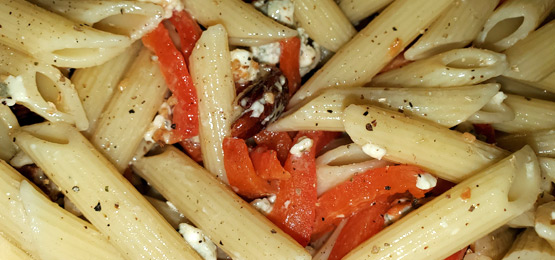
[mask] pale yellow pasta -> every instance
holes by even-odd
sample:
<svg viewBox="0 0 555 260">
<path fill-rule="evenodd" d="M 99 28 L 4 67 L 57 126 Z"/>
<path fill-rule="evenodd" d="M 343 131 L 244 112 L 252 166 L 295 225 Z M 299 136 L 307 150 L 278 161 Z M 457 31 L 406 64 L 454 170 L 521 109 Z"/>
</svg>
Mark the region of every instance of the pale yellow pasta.
<svg viewBox="0 0 555 260">
<path fill-rule="evenodd" d="M 392 87 L 446 87 L 468 85 L 480 83 L 489 79 L 500 75 L 507 70 L 508 66 L 505 55 L 498 53 L 486 50 L 471 48 L 466 48 L 462 49 L 455 49 L 421 60 L 416 61 L 401 68 L 389 71 L 379 75 L 372 79 L 371 85 L 375 86 Z"/>
<path fill-rule="evenodd" d="M 168 201 L 164 201 L 148 196 L 144 196 L 153 206 L 168 222 L 175 230 L 179 229 L 179 223 L 190 223 L 190 221 L 182 214 L 176 210 L 175 206 Z"/>
<path fill-rule="evenodd" d="M 538 236 L 537 232 L 532 228 L 528 228 L 519 235 L 509 251 L 503 258 L 503 260 L 509 260 L 532 259 L 555 259 L 555 251 L 546 240 Z"/>
<path fill-rule="evenodd" d="M 1 160 L 9 161 L 17 152 L 17 148 L 13 142 L 13 137 L 12 139 L 11 133 L 19 127 L 19 123 L 18 123 L 17 119 L 8 106 L 0 104 L 0 157 Z"/>
<path fill-rule="evenodd" d="M 542 205 L 538 206 L 535 213 L 536 215 L 534 228 L 539 237 L 543 238 L 550 244 L 552 248 L 555 248 L 555 222 L 554 224 L 555 219 L 552 214 L 555 210 L 555 201 L 551 201 L 553 202 L 546 203 Z"/>
<path fill-rule="evenodd" d="M 226 30 L 222 25 L 215 25 L 207 29 L 202 35 L 195 47 L 190 57 L 190 73 L 197 92 L 199 112 L 199 135 L 204 166 L 207 170 L 219 178 L 227 184 L 227 178 L 223 161 L 223 151 L 222 147 L 223 139 L 231 134 L 231 125 L 234 119 L 232 115 L 232 104 L 235 97 L 235 90 L 230 65 L 231 63 Z"/>
<path fill-rule="evenodd" d="M 409 60 L 416 60 L 425 58 L 453 49 L 462 48 L 468 45 L 478 34 L 480 30 L 499 2 L 499 0 L 456 0 L 449 9 L 440 16 L 427 30 L 421 38 L 404 53 L 404 57 Z"/>
<path fill-rule="evenodd" d="M 253 46 L 265 44 L 296 36 L 296 31 L 278 23 L 270 18 L 257 11 L 254 7 L 240 0 L 213 0 L 209 1 L 203 0 L 188 0 L 184 2 L 186 8 L 199 23 L 206 27 L 212 26 L 218 24 L 222 24 L 225 28 L 229 36 L 229 43 L 233 45 L 248 46 Z"/>
<path fill-rule="evenodd" d="M 6 100 L 6 103 L 17 103 L 23 105 L 33 112 L 50 121 L 63 121 L 70 124 L 75 124 L 78 129 L 83 130 L 88 129 L 88 121 L 77 93 L 70 81 L 56 67 L 40 61 L 12 48 L 0 44 L 0 59 L 2 62 L 0 65 L 0 80 L 6 85 L 7 93 L 11 100 Z"/>
<path fill-rule="evenodd" d="M 394 2 L 389 6 L 367 26 L 356 35 L 346 44 L 320 69 L 304 84 L 290 100 L 289 107 L 293 106 L 323 89 L 334 86 L 341 86 L 345 87 L 361 85 L 368 82 L 390 61 L 396 56 L 430 24 L 454 1 L 450 0 L 429 1 L 425 0 L 399 0 Z"/>
<path fill-rule="evenodd" d="M 122 52 L 132 42 L 129 37 L 100 31 L 50 12 L 24 0 L 0 1 L 0 8 L 3 12 L 0 21 L 2 28 L 0 32 L 0 43 L 12 47 L 29 54 L 43 63 L 55 65 L 61 67 L 71 67 L 76 68 L 87 67 L 101 64 Z"/>
<path fill-rule="evenodd" d="M 510 68 L 503 75 L 507 77 L 533 82 L 537 82 L 542 80 L 546 77 L 555 72 L 555 43 L 555 21 L 552 21 L 533 32 L 527 37 L 521 40 L 504 52 L 507 56 Z"/>
<path fill-rule="evenodd" d="M 109 102 L 115 91 L 118 84 L 135 59 L 141 47 L 140 42 L 137 42 L 128 48 L 121 54 L 101 65 L 88 68 L 76 69 L 72 76 L 71 80 L 75 87 L 80 98 L 87 117 L 89 121 L 89 128 L 83 133 L 89 137 L 95 131 L 97 121 L 105 107 Z"/>
<path fill-rule="evenodd" d="M 369 152 L 376 150 L 386 153 L 382 157 L 393 162 L 417 165 L 443 179 L 458 183 L 475 174 L 482 169 L 500 160 L 509 153 L 496 147 L 482 142 L 469 133 L 462 133 L 396 112 L 386 110 L 376 107 L 351 105 L 345 109 L 344 116 L 345 130 L 357 145 L 362 146 L 364 151 L 366 146 Z"/>
<path fill-rule="evenodd" d="M 491 125 L 497 130 L 509 133 L 515 133 L 532 132 L 542 130 L 555 128 L 555 102 L 553 102 L 525 97 L 514 95 L 508 95 L 504 102 L 515 112 L 515 118 L 514 120 L 502 123 L 496 123 Z"/>
<path fill-rule="evenodd" d="M 502 102 L 506 97 L 505 93 L 500 92 L 493 96 L 489 102 L 484 105 L 481 109 L 469 117 L 466 122 L 474 124 L 486 124 L 507 122 L 515 119 L 515 115 L 514 111 L 506 104 Z"/>
<path fill-rule="evenodd" d="M 113 245 L 128 259 L 140 259 L 144 258 L 161 259 L 202 259 L 164 219 L 132 185 L 123 177 L 111 163 L 105 158 L 74 128 L 69 125 L 61 123 L 42 123 L 24 127 L 16 135 L 18 146 L 30 156 L 33 160 L 75 205 L 92 224 L 105 236 L 110 238 L 109 242 Z"/>
<path fill-rule="evenodd" d="M 518 229 L 514 229 L 504 226 L 477 240 L 470 245 L 471 252 L 467 252 L 465 255 L 464 260 L 499 260 L 504 256 L 511 246 L 517 234 Z"/>
<path fill-rule="evenodd" d="M 299 27 L 302 27 L 311 38 L 326 49 L 335 52 L 356 34 L 356 30 L 341 10 L 333 0 L 293 0 L 295 7 L 295 19 L 297 22 Z"/>
<path fill-rule="evenodd" d="M 499 76 L 489 81 L 494 82 L 501 84 L 501 90 L 507 94 L 511 94 L 533 98 L 541 99 L 555 102 L 555 92 L 550 92 L 548 85 L 543 86 L 543 82 L 547 83 L 547 81 L 551 76 L 546 77 L 545 79 L 540 82 L 529 82 L 519 81 L 502 76 Z M 553 81 L 553 85 L 555 88 L 555 81 Z M 555 80 L 555 77 L 550 79 Z M 555 76 L 555 72 L 553 75 Z"/>
<path fill-rule="evenodd" d="M 545 90 L 549 91 L 552 96 L 554 92 L 555 94 L 555 72 L 553 72 L 547 76 L 542 80 L 537 82 L 527 82 L 527 84 L 529 84 L 535 87 Z"/>
<path fill-rule="evenodd" d="M 9 241 L 1 234 L 0 235 L 0 252 L 2 252 L 4 259 L 31 260 L 33 259 L 24 251 Z"/>
<path fill-rule="evenodd" d="M 489 49 L 496 51 L 502 51 L 508 48 L 527 36 L 530 32 L 534 31 L 539 24 L 545 19 L 555 5 L 555 1 L 551 0 L 508 0 L 498 7 L 488 19 L 474 42 L 476 46 Z"/>
<path fill-rule="evenodd" d="M 0 160 L 0 204 L 2 208 L 0 215 L 0 233 L 8 239 L 16 246 L 24 250 L 36 259 L 52 260 L 59 259 L 70 259 L 77 255 L 82 259 L 123 259 L 121 255 L 95 227 L 59 207 L 40 192 L 22 176 L 5 162 Z"/>
<path fill-rule="evenodd" d="M 413 260 L 426 259 L 443 259 L 481 237 L 500 227 L 513 218 L 532 207 L 539 192 L 540 176 L 538 164 L 533 152 L 529 147 L 521 150 L 460 183 L 448 191 L 417 209 L 369 239 L 348 254 L 344 259 L 409 259 Z"/>
<path fill-rule="evenodd" d="M 379 11 L 385 7 L 394 0 L 339 0 L 339 6 L 348 18 L 353 24 L 358 24 L 362 20 L 367 17 Z"/>
<path fill-rule="evenodd" d="M 538 157 L 538 159 L 540 166 L 542 174 L 542 191 L 545 191 L 548 195 L 549 193 L 550 195 L 553 190 L 553 184 L 555 181 L 555 158 L 542 157 Z"/>
<path fill-rule="evenodd" d="M 58 14 L 78 23 L 86 24 L 96 29 L 114 34 L 127 36 L 134 40 L 139 39 L 158 25 L 164 16 L 164 12 L 161 6 L 151 3 L 144 3 L 132 1 L 124 1 L 102 0 L 93 1 L 71 0 L 58 0 L 54 1 L 46 0 L 31 0 L 29 1 L 48 10 Z"/>
<path fill-rule="evenodd" d="M 233 259 L 310 259 L 310 255 L 291 238 L 238 196 L 228 187 L 187 156 L 175 148 L 170 146 L 162 153 L 138 159 L 134 164 L 135 170 L 179 209 L 185 216 L 208 236 Z"/>
<path fill-rule="evenodd" d="M 539 156 L 555 157 L 555 129 L 548 129 L 535 132 L 522 133 L 503 136 L 496 138 L 496 144 L 500 147 L 512 151 L 519 149 L 525 145 L 529 145 Z"/>
<path fill-rule="evenodd" d="M 347 222 L 347 219 L 343 219 L 339 224 L 323 245 L 320 248 L 313 256 L 312 260 L 327 260 L 332 251 L 336 241 L 341 232 L 341 231 Z"/>
<path fill-rule="evenodd" d="M 90 139 L 93 145 L 111 161 L 121 173 L 127 168 L 144 136 L 146 131 L 164 100 L 166 94 L 167 88 L 162 72 L 160 71 L 158 62 L 152 59 L 153 54 L 145 48 L 143 48 L 122 81 L 119 84 L 115 93 L 99 119 L 95 130 Z"/>
<path fill-rule="evenodd" d="M 344 109 L 351 104 L 365 105 L 369 104 L 388 109 L 401 110 L 406 114 L 428 120 L 447 127 L 452 127 L 462 122 L 479 110 L 498 92 L 499 88 L 498 84 L 485 84 L 483 85 L 446 88 L 386 88 L 380 87 L 332 88 L 323 91 L 320 95 L 299 104 L 283 114 L 277 121 L 269 125 L 268 129 L 272 131 L 324 130 L 329 131 L 344 131 L 342 122 Z"/>
</svg>

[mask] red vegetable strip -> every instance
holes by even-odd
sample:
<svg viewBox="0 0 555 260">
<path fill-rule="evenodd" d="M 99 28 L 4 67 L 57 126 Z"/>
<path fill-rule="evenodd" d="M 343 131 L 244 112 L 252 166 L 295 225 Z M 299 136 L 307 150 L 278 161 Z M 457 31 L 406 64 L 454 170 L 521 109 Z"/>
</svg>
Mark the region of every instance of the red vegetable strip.
<svg viewBox="0 0 555 260">
<path fill-rule="evenodd" d="M 197 162 L 202 162 L 202 154 L 201 150 L 200 143 L 192 141 L 191 139 L 186 139 L 184 140 L 179 142 L 179 143 L 184 149 L 190 158 Z"/>
<path fill-rule="evenodd" d="M 229 183 L 233 190 L 240 195 L 249 199 L 253 199 L 277 193 L 277 189 L 265 180 L 256 175 L 254 168 L 249 155 L 248 149 L 244 140 L 242 139 L 228 137 L 224 139 L 223 145 L 224 157 L 224 163 Z"/>
<path fill-rule="evenodd" d="M 277 151 L 277 156 L 280 162 L 284 164 L 289 154 L 290 149 L 293 145 L 293 141 L 287 132 L 274 132 L 263 130 L 253 137 L 258 146 L 264 146 L 269 149 Z"/>
<path fill-rule="evenodd" d="M 250 152 L 250 157 L 253 163 L 257 175 L 266 180 L 285 180 L 290 178 L 291 174 L 283 168 L 280 162 L 277 158 L 277 152 L 273 150 L 269 150 L 263 146 L 259 146 Z"/>
<path fill-rule="evenodd" d="M 170 37 L 168 32 L 162 24 L 159 24 L 157 28 L 142 38 L 143 44 L 157 55 L 162 73 L 169 88 L 177 98 L 177 104 L 174 108 L 172 121 L 175 125 L 175 129 L 171 133 L 170 143 L 175 143 L 198 135 L 198 109 L 196 92 L 189 73 L 183 56 L 175 47 Z"/>
<path fill-rule="evenodd" d="M 280 41 L 281 51 L 280 60 L 280 64 L 279 66 L 282 72 L 286 77 L 289 83 L 289 93 L 291 97 L 300 86 L 301 82 L 300 69 L 299 60 L 301 43 L 299 37 L 293 37 L 291 38 Z"/>
<path fill-rule="evenodd" d="M 303 246 L 306 246 L 310 240 L 315 214 L 315 204 L 317 200 L 315 158 L 317 152 L 317 148 L 324 146 L 327 140 L 329 143 L 330 136 L 335 136 L 335 133 L 316 131 L 304 131 L 298 133 L 294 143 L 297 143 L 300 138 L 305 137 L 312 139 L 313 143 L 312 147 L 298 156 L 290 154 L 287 159 L 284 168 L 291 174 L 291 178 L 280 182 L 280 187 L 279 191 L 276 195 L 276 200 L 273 209 L 267 217 L 279 227 L 292 237 Z"/>
<path fill-rule="evenodd" d="M 496 142 L 495 135 L 495 131 L 493 127 L 489 124 L 474 124 L 473 126 L 478 137 L 482 136 L 486 138 L 485 142 L 492 144 L 494 144 Z"/>
<path fill-rule="evenodd" d="M 313 235 L 317 237 L 329 231 L 333 226 L 338 224 L 341 215 L 348 216 L 375 201 L 377 197 L 388 196 L 409 191 L 415 198 L 422 198 L 428 190 L 422 190 L 416 187 L 417 178 L 418 174 L 424 174 L 423 170 L 415 166 L 407 165 L 399 165 L 397 166 L 389 166 L 381 168 L 372 169 L 362 174 L 356 175 L 349 181 L 343 183 L 323 194 L 318 200 L 316 211 L 316 218 Z"/>
<path fill-rule="evenodd" d="M 331 252 L 327 260 L 339 260 L 363 242 L 384 229 L 385 225 L 383 216 L 390 206 L 386 199 L 381 199 L 374 205 L 366 209 L 364 209 L 356 213 L 347 220 L 347 222 L 341 231 Z"/>
<path fill-rule="evenodd" d="M 181 51 L 184 57 L 186 63 L 189 64 L 189 58 L 194 48 L 196 43 L 202 34 L 202 30 L 198 24 L 187 11 L 183 10 L 184 11 L 174 11 L 172 16 L 169 20 L 175 28 L 180 38 Z"/>
<path fill-rule="evenodd" d="M 444 259 L 445 260 L 462 260 L 466 253 L 467 249 L 466 247 L 458 251 L 452 255 Z"/>
</svg>

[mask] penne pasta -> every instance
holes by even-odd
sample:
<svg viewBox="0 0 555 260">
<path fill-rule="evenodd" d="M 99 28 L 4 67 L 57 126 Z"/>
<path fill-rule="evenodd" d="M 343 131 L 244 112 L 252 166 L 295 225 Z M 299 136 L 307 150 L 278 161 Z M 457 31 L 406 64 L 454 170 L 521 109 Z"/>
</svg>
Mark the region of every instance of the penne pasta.
<svg viewBox="0 0 555 260">
<path fill-rule="evenodd" d="M 404 57 L 409 60 L 417 60 L 430 57 L 437 54 L 453 49 L 462 48 L 466 46 L 474 40 L 480 31 L 480 30 L 499 2 L 499 0 L 458 0 L 453 3 L 451 8 L 442 14 L 427 30 L 417 42 L 404 52 Z"/>
<path fill-rule="evenodd" d="M 36 259 L 52 260 L 59 259 L 70 259 L 77 255 L 82 259 L 124 259 L 121 255 L 95 227 L 59 207 L 58 205 L 50 201 L 22 176 L 5 162 L 0 161 L 0 202 L 2 209 L 0 213 L 0 237 L 4 237 L 16 246 L 24 250 Z M 5 251 L 0 251 L 3 258 Z"/>
<path fill-rule="evenodd" d="M 539 193 L 540 177 L 538 164 L 533 151 L 529 148 L 525 148 L 508 157 L 460 183 L 442 195 L 437 197 L 374 236 L 349 253 L 344 259 L 409 259 L 413 260 L 424 259 L 443 259 L 464 247 L 470 243 L 502 226 L 511 219 L 532 207 Z"/>
<path fill-rule="evenodd" d="M 555 251 L 543 238 L 539 237 L 533 228 L 528 228 L 519 235 L 509 251 L 504 257 L 503 260 L 535 259 L 551 259 L 555 258 Z"/>
<path fill-rule="evenodd" d="M 1 146 L 0 153 L 0 160 L 8 161 L 16 154 L 17 150 L 17 146 L 13 143 L 13 139 L 11 133 L 15 130 L 19 128 L 19 124 L 17 119 L 8 106 L 0 104 L 0 148 Z"/>
<path fill-rule="evenodd" d="M 223 161 L 223 151 L 222 147 L 223 139 L 231 134 L 231 124 L 233 123 L 232 104 L 235 98 L 235 88 L 232 79 L 230 54 L 227 42 L 227 34 L 225 28 L 219 24 L 208 28 L 202 35 L 195 47 L 190 57 L 190 73 L 197 92 L 199 111 L 199 135 L 204 166 L 207 170 L 218 177 L 225 183 L 227 183 L 227 178 Z"/>
<path fill-rule="evenodd" d="M 381 10 L 392 2 L 394 0 L 339 0 L 339 6 L 344 13 L 351 22 L 356 25 L 362 20 L 375 13 Z"/>
<path fill-rule="evenodd" d="M 189 0 L 184 2 L 185 7 L 200 24 L 207 28 L 219 24 L 223 25 L 229 35 L 229 43 L 233 45 L 250 46 L 262 45 L 283 39 L 298 36 L 296 31 L 278 23 L 260 13 L 252 6 L 240 0 L 215 0 L 211 1 L 201 0 Z"/>
<path fill-rule="evenodd" d="M 497 130 L 508 133 L 517 133 L 532 132 L 542 130 L 555 128 L 555 102 L 554 102 L 513 95 L 508 95 L 504 102 L 515 112 L 515 119 L 507 122 L 491 124 Z"/>
<path fill-rule="evenodd" d="M 546 100 L 550 101 L 555 102 L 555 92 L 550 92 L 545 88 L 539 85 L 542 82 L 527 82 L 519 81 L 502 76 L 499 76 L 489 81 L 499 83 L 503 92 L 507 94 L 511 94 L 533 98 Z M 555 80 L 555 77 L 551 79 Z M 548 76 L 546 79 L 550 78 Z M 555 72 L 553 75 L 555 76 Z"/>
<path fill-rule="evenodd" d="M 474 136 L 468 133 L 463 134 L 419 119 L 413 118 L 397 112 L 390 111 L 375 107 L 351 105 L 345 109 L 344 116 L 345 131 L 365 152 L 378 157 L 383 154 L 383 158 L 398 163 L 417 165 L 443 179 L 457 183 L 466 179 L 482 169 L 492 164 L 506 156 L 507 152 L 496 147 L 476 140 Z"/>
<path fill-rule="evenodd" d="M 99 119 L 95 130 L 90 139 L 93 145 L 111 161 L 120 172 L 124 172 L 144 137 L 145 133 L 163 102 L 166 94 L 167 88 L 164 78 L 159 68 L 158 63 L 151 58 L 153 54 L 145 48 L 143 48 L 134 62 L 123 80 L 119 83 L 117 91 L 112 98 Z M 133 128 L 133 132 L 128 130 Z"/>
<path fill-rule="evenodd" d="M 552 96 L 554 92 L 555 94 L 555 72 L 553 72 L 547 76 L 542 80 L 538 82 L 527 82 L 527 84 L 529 84 L 537 88 L 538 88 L 549 91 Z"/>
<path fill-rule="evenodd" d="M 41 8 L 24 0 L 0 1 L 0 10 L 3 10 L 4 15 L 0 16 L 0 23 L 2 27 L 0 34 L 0 43 L 29 54 L 43 63 L 55 65 L 59 67 L 70 67 L 77 68 L 93 66 L 101 64 L 122 52 L 128 46 L 132 43 L 131 39 L 125 36 L 104 32 L 70 20 Z"/>
<path fill-rule="evenodd" d="M 506 104 L 502 102 L 506 99 L 506 95 L 502 92 L 498 92 L 495 96 L 493 96 L 489 102 L 484 105 L 481 109 L 472 115 L 466 121 L 473 124 L 486 124 L 507 122 L 515 119 L 515 115 L 514 111 Z"/>
<path fill-rule="evenodd" d="M 509 135 L 503 136 L 496 138 L 496 144 L 500 147 L 508 150 L 513 151 L 517 150 L 526 145 L 529 145 L 539 156 L 555 157 L 555 129 L 549 129 L 536 132 L 532 132 L 516 134 Z"/>
<path fill-rule="evenodd" d="M 0 252 L 2 252 L 4 258 L 7 259 L 28 260 L 32 260 L 31 256 L 30 256 L 25 252 L 23 250 L 16 246 L 5 238 L 1 233 L 0 235 Z"/>
<path fill-rule="evenodd" d="M 124 51 L 123 53 L 103 64 L 98 66 L 88 68 L 78 69 L 72 75 L 71 80 L 75 87 L 80 98 L 87 117 L 89 121 L 89 127 L 83 132 L 86 136 L 90 137 L 95 130 L 97 121 L 105 107 L 109 102 L 115 91 L 116 87 L 135 59 L 141 47 L 140 42 L 136 42 Z"/>
<path fill-rule="evenodd" d="M 546 77 L 555 72 L 555 43 L 555 21 L 552 21 L 533 32 L 527 37 L 523 39 L 505 51 L 510 68 L 503 75 L 510 78 L 532 82 L 537 82 L 542 80 Z M 532 52 L 528 50 L 535 50 Z"/>
<path fill-rule="evenodd" d="M 470 250 L 472 250 L 472 253 L 466 252 L 464 260 L 498 260 L 502 258 L 510 248 L 517 234 L 517 229 L 513 229 L 506 226 L 504 226 L 479 239 L 470 245 Z"/>
<path fill-rule="evenodd" d="M 428 1 L 424 0 L 399 0 L 389 6 L 367 26 L 356 35 L 346 44 L 320 69 L 304 84 L 290 100 L 288 107 L 292 107 L 323 89 L 334 86 L 341 86 L 345 87 L 358 86 L 368 82 L 390 61 L 395 57 L 430 24 L 454 1 L 450 0 Z M 396 18 L 405 17 L 401 20 Z"/>
<path fill-rule="evenodd" d="M 505 55 L 486 50 L 469 48 L 463 49 L 455 49 L 421 60 L 411 63 L 401 68 L 389 71 L 379 75 L 373 78 L 370 84 L 374 86 L 393 87 L 447 87 L 477 84 L 500 75 L 507 70 L 508 66 Z"/>
<path fill-rule="evenodd" d="M 23 105 L 33 112 L 46 119 L 53 122 L 60 121 L 76 125 L 77 129 L 84 130 L 88 128 L 88 121 L 77 93 L 69 80 L 56 67 L 37 60 L 25 54 L 14 49 L 0 44 L 0 74 L 3 75 L 0 79 L 5 87 L 5 92 L 9 98 L 3 100 L 9 105 L 16 103 Z"/>
<path fill-rule="evenodd" d="M 508 0 L 503 2 L 488 19 L 484 25 L 483 28 L 474 41 L 474 45 L 500 52 L 510 47 L 520 40 L 526 38 L 530 32 L 534 31 L 539 24 L 545 19 L 555 5 L 555 1 L 551 0 Z"/>
<path fill-rule="evenodd" d="M 50 180 L 54 182 L 96 228 L 106 236 L 110 238 L 109 242 L 117 248 L 128 259 L 150 258 L 155 259 L 202 259 L 196 253 L 137 190 L 125 179 L 109 161 L 105 158 L 75 129 L 67 124 L 59 123 L 43 123 L 24 127 L 16 134 L 17 144 L 46 174 Z"/>
<path fill-rule="evenodd" d="M 555 227 L 554 222 L 555 218 L 553 218 L 552 213 L 555 209 L 555 201 L 552 201 L 539 206 L 536 210 L 535 214 L 536 214 L 534 230 L 535 230 L 538 236 L 546 240 L 550 244 L 552 248 L 555 248 Z M 554 252 L 554 258 L 555 256 L 555 250 Z"/>
<path fill-rule="evenodd" d="M 213 176 L 191 159 L 175 148 L 170 146 L 160 154 L 148 156 L 138 159 L 134 164 L 134 169 L 169 200 L 190 220 L 233 259 L 310 259 L 310 255 L 291 238 L 234 193 L 224 184 Z"/>
<path fill-rule="evenodd" d="M 333 52 L 337 52 L 338 49 L 346 43 L 356 34 L 356 30 L 341 10 L 333 0 L 293 0 L 295 7 L 295 19 L 297 22 L 299 27 L 303 28 L 312 39 L 325 48 Z M 314 8 L 314 6 L 318 6 L 318 8 Z"/>
<path fill-rule="evenodd" d="M 542 157 L 538 157 L 538 160 L 540 165 L 542 176 L 542 191 L 546 191 L 550 195 L 553 190 L 553 184 L 555 181 L 555 158 Z"/>
<path fill-rule="evenodd" d="M 276 121 L 268 126 L 268 130 L 275 131 L 321 130 L 330 131 L 344 131 L 342 122 L 344 109 L 351 104 L 365 105 L 369 104 L 388 109 L 403 111 L 405 114 L 428 120 L 447 127 L 452 127 L 462 122 L 479 110 L 498 92 L 499 86 L 495 84 L 483 84 L 485 85 L 447 88 L 381 88 L 377 87 L 337 88 L 332 88 L 325 90 L 319 95 L 291 108 Z"/>
</svg>

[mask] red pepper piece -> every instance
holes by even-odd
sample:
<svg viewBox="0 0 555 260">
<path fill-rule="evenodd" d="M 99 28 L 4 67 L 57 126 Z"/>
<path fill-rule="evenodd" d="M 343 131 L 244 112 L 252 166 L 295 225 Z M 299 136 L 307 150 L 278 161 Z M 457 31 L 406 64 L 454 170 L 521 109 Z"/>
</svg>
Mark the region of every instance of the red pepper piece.
<svg viewBox="0 0 555 260">
<path fill-rule="evenodd" d="M 316 218 L 313 235 L 317 237 L 329 231 L 338 224 L 341 218 L 337 217 L 342 215 L 346 217 L 376 201 L 377 197 L 388 196 L 409 191 L 414 197 L 419 198 L 423 197 L 428 190 L 422 190 L 416 187 L 417 178 L 418 174 L 424 174 L 423 170 L 415 166 L 407 165 L 399 165 L 397 166 L 389 166 L 381 168 L 372 169 L 362 174 L 356 175 L 349 181 L 343 183 L 323 194 L 318 200 L 316 211 Z"/>
<path fill-rule="evenodd" d="M 243 139 L 226 137 L 223 143 L 224 159 L 224 163 L 229 183 L 233 190 L 240 195 L 249 199 L 253 199 L 277 193 L 277 188 L 267 181 L 259 177 L 256 173 L 250 158 L 247 146 Z"/>
<path fill-rule="evenodd" d="M 253 163 L 257 175 L 266 180 L 285 180 L 291 177 L 290 173 L 283 168 L 280 162 L 277 158 L 277 152 L 273 150 L 270 150 L 263 146 L 258 146 L 250 153 L 250 157 Z"/>
<path fill-rule="evenodd" d="M 452 255 L 444 259 L 445 260 L 462 260 L 466 253 L 467 249 L 466 247 L 456 252 Z"/>
<path fill-rule="evenodd" d="M 281 51 L 279 68 L 286 77 L 288 81 L 289 93 L 291 97 L 300 86 L 301 82 L 300 69 L 299 60 L 301 43 L 299 37 L 293 37 L 280 41 Z"/>
<path fill-rule="evenodd" d="M 257 145 L 266 147 L 277 152 L 277 156 L 282 165 L 286 160 L 289 154 L 290 149 L 293 145 L 293 141 L 287 132 L 274 132 L 263 130 L 254 136 L 254 139 Z"/>
<path fill-rule="evenodd" d="M 202 162 L 202 154 L 201 150 L 200 143 L 192 141 L 191 139 L 187 139 L 183 140 L 178 143 L 183 147 L 190 158 L 197 162 Z"/>
<path fill-rule="evenodd" d="M 475 124 L 473 125 L 477 136 L 478 137 L 482 136 L 485 137 L 485 142 L 492 144 L 494 144 L 496 141 L 495 135 L 495 131 L 493 127 L 489 124 Z"/>
<path fill-rule="evenodd" d="M 184 11 L 174 11 L 172 16 L 169 20 L 175 28 L 180 38 L 181 51 L 184 57 L 186 63 L 189 64 L 189 58 L 194 48 L 196 43 L 202 34 L 202 30 L 198 24 L 187 11 L 183 10 Z"/>
</svg>

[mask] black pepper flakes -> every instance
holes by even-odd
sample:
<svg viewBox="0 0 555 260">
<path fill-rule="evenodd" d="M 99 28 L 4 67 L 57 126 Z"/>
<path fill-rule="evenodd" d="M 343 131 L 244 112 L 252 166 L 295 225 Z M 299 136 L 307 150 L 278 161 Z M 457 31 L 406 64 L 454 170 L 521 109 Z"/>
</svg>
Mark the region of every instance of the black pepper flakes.
<svg viewBox="0 0 555 260">
<path fill-rule="evenodd" d="M 371 123 L 367 123 L 366 126 L 366 130 L 369 131 L 373 131 L 373 127 Z"/>
<path fill-rule="evenodd" d="M 276 230 L 272 229 L 271 228 L 271 233 L 274 234 L 278 233 L 277 232 Z"/>
<path fill-rule="evenodd" d="M 135 113 L 134 109 L 130 109 L 129 112 L 131 114 Z"/>
<path fill-rule="evenodd" d="M 333 110 L 327 110 L 328 113 L 333 113 Z"/>
<path fill-rule="evenodd" d="M 391 187 L 389 186 L 385 186 L 385 190 L 391 190 Z"/>
<path fill-rule="evenodd" d="M 474 211 L 476 207 L 473 205 L 472 204 L 468 210 L 469 212 L 473 212 Z"/>
<path fill-rule="evenodd" d="M 94 210 L 98 212 L 101 211 L 102 207 L 101 209 L 101 204 L 99 201 L 96 206 L 95 205 Z"/>
</svg>

